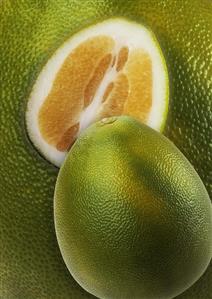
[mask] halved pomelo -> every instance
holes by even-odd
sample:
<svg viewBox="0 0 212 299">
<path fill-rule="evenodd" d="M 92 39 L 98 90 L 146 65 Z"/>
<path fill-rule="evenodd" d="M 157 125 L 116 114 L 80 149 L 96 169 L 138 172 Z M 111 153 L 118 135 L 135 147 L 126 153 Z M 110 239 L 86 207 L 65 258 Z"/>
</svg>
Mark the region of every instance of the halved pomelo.
<svg viewBox="0 0 212 299">
<path fill-rule="evenodd" d="M 61 165 L 68 151 L 82 130 L 95 121 L 106 117 L 118 115 L 130 115 L 157 130 L 161 131 L 167 117 L 169 88 L 166 64 L 158 43 L 152 32 L 139 24 L 121 19 L 111 19 L 89 27 L 71 37 L 49 60 L 41 72 L 35 84 L 29 99 L 26 114 L 27 131 L 31 140 L 37 149 L 51 162 L 57 166 Z"/>
</svg>

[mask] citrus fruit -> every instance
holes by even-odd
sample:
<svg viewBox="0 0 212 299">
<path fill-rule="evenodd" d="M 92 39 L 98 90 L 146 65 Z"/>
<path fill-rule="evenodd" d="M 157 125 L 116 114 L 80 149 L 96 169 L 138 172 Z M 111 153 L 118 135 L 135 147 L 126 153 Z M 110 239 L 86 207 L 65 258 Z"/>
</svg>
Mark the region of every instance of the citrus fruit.
<svg viewBox="0 0 212 299">
<path fill-rule="evenodd" d="M 60 170 L 56 184 L 54 205 L 56 234 L 63 258 L 70 272 L 83 288 L 99 298 L 111 299 L 122 298 L 169 299 L 175 297 L 189 287 L 202 275 L 209 263 L 212 255 L 212 207 L 209 197 L 203 184 L 192 166 L 175 146 L 165 137 L 130 117 L 123 116 L 104 119 L 93 125 L 80 136 L 72 148 Z"/>
<path fill-rule="evenodd" d="M 112 18 L 124 19 L 129 22 L 139 24 L 154 33 L 165 58 L 168 69 L 170 86 L 170 95 L 168 119 L 162 132 L 174 142 L 194 166 L 204 183 L 210 196 L 212 196 L 211 173 L 211 163 L 212 157 L 210 129 L 212 125 L 211 114 L 212 91 L 211 84 L 211 54 L 212 2 L 204 0 L 184 1 L 170 0 L 164 1 L 134 0 L 106 1 L 88 0 L 33 1 L 35 0 L 18 1 L 0 0 L 0 86 L 0 167 L 1 171 L 0 184 L 0 298 L 9 299 L 71 299 L 94 298 L 80 287 L 70 275 L 63 262 L 56 240 L 53 217 L 53 193 L 58 170 L 37 148 L 29 137 L 25 119 L 28 102 L 42 71 L 51 59 L 71 37 L 97 24 Z M 206 272 L 195 285 L 181 295 L 180 299 L 197 299 L 210 298 L 211 294 L 212 266 Z"/>
<path fill-rule="evenodd" d="M 63 44 L 50 59 L 38 77 L 29 99 L 26 114 L 27 127 L 30 138 L 41 153 L 50 161 L 59 167 L 71 146 L 81 131 L 91 123 L 104 117 L 123 114 L 136 117 L 143 122 L 158 130 L 162 130 L 167 116 L 169 88 L 168 83 L 168 76 L 164 58 L 154 35 L 141 25 L 121 19 L 114 18 L 90 27 L 76 34 Z"/>
</svg>

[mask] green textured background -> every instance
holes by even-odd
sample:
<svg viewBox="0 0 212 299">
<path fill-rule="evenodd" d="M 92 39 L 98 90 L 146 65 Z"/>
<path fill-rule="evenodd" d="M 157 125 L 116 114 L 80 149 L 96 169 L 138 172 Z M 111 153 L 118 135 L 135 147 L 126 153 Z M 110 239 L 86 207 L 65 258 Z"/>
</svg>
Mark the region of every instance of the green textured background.
<svg viewBox="0 0 212 299">
<path fill-rule="evenodd" d="M 150 27 L 156 34 L 167 61 L 171 83 L 170 112 L 165 133 L 181 150 L 192 163 L 204 182 L 210 195 L 212 195 L 212 149 L 211 138 L 212 116 L 212 68 L 211 64 L 212 54 L 212 0 L 173 0 L 168 1 L 144 0 L 133 1 L 111 0 L 81 1 L 47 0 L 43 1 L 3 0 L 0 3 L 0 120 L 0 299 L 68 299 L 95 298 L 81 289 L 69 274 L 62 260 L 55 237 L 53 217 L 53 193 L 58 170 L 43 159 L 28 140 L 24 122 L 26 103 L 36 78 L 44 65 L 59 46 L 74 33 L 89 25 L 114 16 L 126 17 Z M 177 298 L 182 299 L 210 299 L 212 291 L 212 265 L 205 274 L 193 287 Z"/>
</svg>

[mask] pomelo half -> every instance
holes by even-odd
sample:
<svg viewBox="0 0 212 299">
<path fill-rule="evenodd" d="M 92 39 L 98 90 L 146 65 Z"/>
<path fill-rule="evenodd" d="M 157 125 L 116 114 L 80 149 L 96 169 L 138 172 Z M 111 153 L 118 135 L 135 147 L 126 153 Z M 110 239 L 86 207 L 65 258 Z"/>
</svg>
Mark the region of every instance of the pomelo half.
<svg viewBox="0 0 212 299">
<path fill-rule="evenodd" d="M 158 43 L 153 33 L 141 25 L 118 18 L 114 18 L 97 24 L 79 32 L 62 45 L 46 64 L 37 79 L 29 99 L 26 114 L 26 120 L 28 133 L 35 146 L 47 159 L 57 166 L 61 165 L 68 151 L 79 134 L 91 123 L 102 118 L 121 114 L 134 116 L 139 120 L 157 130 L 162 130 L 167 116 L 169 88 L 166 64 Z"/>
</svg>

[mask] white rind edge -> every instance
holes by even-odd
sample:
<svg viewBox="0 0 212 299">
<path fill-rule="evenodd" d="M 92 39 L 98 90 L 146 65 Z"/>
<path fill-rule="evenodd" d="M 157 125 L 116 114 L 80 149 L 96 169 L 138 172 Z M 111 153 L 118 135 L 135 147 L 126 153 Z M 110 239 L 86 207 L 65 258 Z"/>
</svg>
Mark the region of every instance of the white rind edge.
<svg viewBox="0 0 212 299">
<path fill-rule="evenodd" d="M 91 26 L 79 32 L 66 41 L 53 55 L 48 61 L 37 78 L 28 101 L 26 113 L 26 121 L 27 131 L 31 140 L 39 152 L 43 154 L 46 159 L 58 167 L 60 167 L 68 152 L 61 152 L 50 145 L 43 139 L 40 133 L 38 123 L 38 113 L 40 108 L 51 89 L 52 85 L 57 73 L 65 59 L 76 46 L 87 39 L 101 34 L 105 34 L 111 36 L 119 46 L 114 49 L 116 50 L 122 46 L 128 46 L 129 50 L 135 48 L 141 48 L 148 52 L 152 58 L 153 72 L 153 108 L 150 113 L 148 120 L 146 124 L 156 130 L 161 131 L 162 128 L 165 121 L 168 107 L 169 86 L 168 79 L 168 74 L 164 58 L 159 45 L 153 33 L 148 29 L 137 23 L 120 18 L 113 18 Z"/>
</svg>

